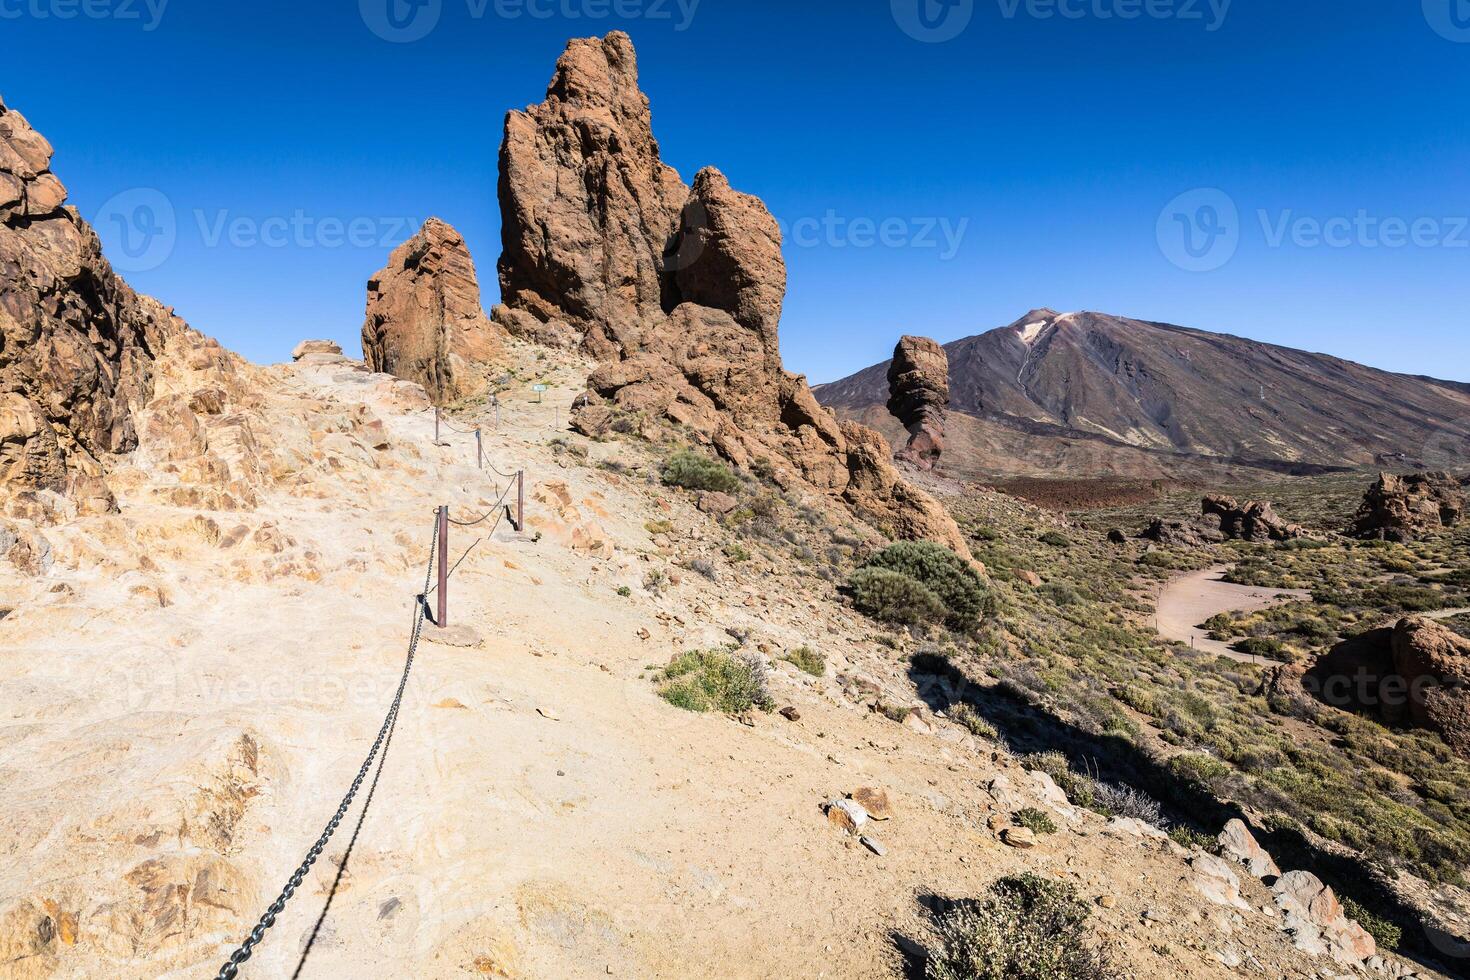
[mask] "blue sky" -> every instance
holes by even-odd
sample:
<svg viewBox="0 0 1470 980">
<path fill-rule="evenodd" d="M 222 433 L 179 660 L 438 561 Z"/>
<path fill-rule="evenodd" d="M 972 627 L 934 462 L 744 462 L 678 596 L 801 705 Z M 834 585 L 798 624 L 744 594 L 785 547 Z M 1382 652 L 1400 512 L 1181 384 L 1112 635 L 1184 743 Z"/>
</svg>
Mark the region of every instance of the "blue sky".
<svg viewBox="0 0 1470 980">
<path fill-rule="evenodd" d="M 781 339 L 788 367 L 825 382 L 886 357 L 902 332 L 951 340 L 1006 323 L 1033 307 L 1094 310 L 1184 324 L 1342 356 L 1385 368 L 1470 381 L 1470 162 L 1470 0 L 858 0 L 812 4 L 755 0 L 422 0 L 389 22 L 385 0 L 221 4 L 204 0 L 0 0 L 0 93 L 56 144 L 55 168 L 131 283 L 173 305 L 195 326 L 257 361 L 281 360 L 301 337 L 331 336 L 356 351 L 368 277 L 422 218 L 435 214 L 460 228 L 475 254 L 488 309 L 497 295 L 496 157 L 504 111 L 539 100 L 565 40 L 622 27 L 634 37 L 664 156 L 688 180 L 704 164 L 718 165 L 738 188 L 762 196 L 786 229 L 790 285 Z M 387 41 L 395 22 L 419 39 Z"/>
</svg>

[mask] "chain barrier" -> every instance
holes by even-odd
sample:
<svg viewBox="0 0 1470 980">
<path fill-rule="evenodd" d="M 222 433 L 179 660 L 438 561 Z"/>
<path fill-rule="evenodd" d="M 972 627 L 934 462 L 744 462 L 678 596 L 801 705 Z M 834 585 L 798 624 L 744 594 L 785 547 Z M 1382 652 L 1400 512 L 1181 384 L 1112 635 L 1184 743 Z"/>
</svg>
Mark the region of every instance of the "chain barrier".
<svg viewBox="0 0 1470 980">
<path fill-rule="evenodd" d="M 267 931 L 272 927 L 323 851 L 349 809 L 388 735 L 394 728 L 415 657 L 427 611 L 427 600 L 433 575 L 438 539 L 438 520 L 435 521 L 423 591 L 416 596 L 413 623 L 404 668 L 394 698 L 367 756 L 335 813 L 279 895 L 257 922 L 241 945 L 230 955 L 217 974 L 216 980 L 233 980 L 238 976 L 240 965 L 249 959 Z"/>
</svg>

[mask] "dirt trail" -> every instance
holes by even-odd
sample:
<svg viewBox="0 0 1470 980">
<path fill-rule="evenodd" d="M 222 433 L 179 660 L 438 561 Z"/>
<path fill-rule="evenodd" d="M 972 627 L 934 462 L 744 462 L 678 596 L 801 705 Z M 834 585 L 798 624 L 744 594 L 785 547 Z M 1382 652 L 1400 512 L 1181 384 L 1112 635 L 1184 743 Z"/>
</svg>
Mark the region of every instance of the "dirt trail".
<svg viewBox="0 0 1470 980">
<path fill-rule="evenodd" d="M 1194 648 L 1230 658 L 1243 663 L 1261 664 L 1261 659 L 1235 650 L 1223 642 L 1210 639 L 1207 632 L 1199 628 L 1200 624 L 1220 613 L 1235 611 L 1257 611 L 1297 599 L 1310 598 L 1310 590 L 1269 589 L 1224 582 L 1221 577 L 1233 566 L 1221 565 L 1175 577 L 1162 588 L 1157 601 L 1157 631 L 1166 639 L 1190 645 Z"/>
</svg>

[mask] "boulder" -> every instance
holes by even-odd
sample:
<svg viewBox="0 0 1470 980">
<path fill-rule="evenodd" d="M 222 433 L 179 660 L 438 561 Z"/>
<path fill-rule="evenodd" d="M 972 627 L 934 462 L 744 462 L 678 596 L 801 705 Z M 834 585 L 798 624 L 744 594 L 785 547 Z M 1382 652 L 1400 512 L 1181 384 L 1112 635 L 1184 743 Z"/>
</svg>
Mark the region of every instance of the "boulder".
<svg viewBox="0 0 1470 980">
<path fill-rule="evenodd" d="M 1464 516 L 1467 499 L 1465 489 L 1457 480 L 1445 473 L 1421 473 L 1402 476 L 1383 473 L 1366 493 L 1348 534 L 1356 538 L 1406 541 L 1436 530 L 1458 524 Z"/>
<path fill-rule="evenodd" d="M 1211 903 L 1244 911 L 1249 910 L 1250 906 L 1240 894 L 1240 882 L 1238 877 L 1226 862 L 1220 858 L 1206 853 L 1196 853 L 1189 860 L 1192 873 L 1190 882 L 1195 891 Z"/>
<path fill-rule="evenodd" d="M 1245 866 L 1255 878 L 1280 877 L 1281 871 L 1269 854 L 1256 840 L 1245 823 L 1238 818 L 1228 821 L 1218 838 L 1222 856 Z"/>
<path fill-rule="evenodd" d="M 1359 964 L 1376 954 L 1376 942 L 1362 927 L 1346 917 L 1332 889 L 1307 871 L 1291 871 L 1281 876 L 1271 888 L 1275 902 L 1284 914 L 1283 926 L 1292 936 L 1297 948 L 1314 955 L 1329 955 L 1334 960 L 1345 965 Z"/>
<path fill-rule="evenodd" d="M 1373 714 L 1386 724 L 1419 727 L 1438 733 L 1455 753 L 1470 759 L 1470 641 L 1437 622 L 1419 617 L 1406 617 L 1391 629 L 1371 630 L 1342 642 L 1311 665 L 1300 679 L 1299 689 L 1321 702 L 1336 708 Z"/>
<path fill-rule="evenodd" d="M 851 799 L 833 799 L 826 805 L 826 814 L 829 822 L 849 835 L 857 835 L 870 818 L 861 804 Z"/>
<path fill-rule="evenodd" d="M 311 355 L 324 355 L 336 358 L 343 357 L 343 351 L 339 344 L 331 340 L 303 340 L 293 349 L 292 354 L 293 361 L 300 361 Z"/>
<path fill-rule="evenodd" d="M 99 238 L 74 208 L 64 206 L 66 189 L 50 171 L 52 147 L 19 113 L 0 102 L 0 497 L 44 489 L 65 493 L 75 475 L 102 478 L 106 454 L 131 452 L 137 445 L 136 412 L 152 397 L 156 362 L 168 341 L 188 328 L 156 300 L 136 294 L 113 270 L 103 255 Z M 95 482 L 85 484 L 90 510 L 110 496 Z"/>
<path fill-rule="evenodd" d="M 889 398 L 887 408 L 905 427 L 910 435 L 907 445 L 896 454 L 897 458 L 924 470 L 932 469 L 942 453 L 944 444 L 945 411 L 949 403 L 948 358 L 944 348 L 930 338 L 905 336 L 898 341 L 888 370 Z"/>
<path fill-rule="evenodd" d="M 739 467 L 761 466 L 784 490 L 822 493 L 893 537 L 933 538 L 969 558 L 968 547 L 954 522 L 936 501 L 900 480 L 883 437 L 863 427 L 843 424 L 818 404 L 804 378 L 784 371 L 779 353 L 778 328 L 786 281 L 779 226 L 758 198 L 735 191 L 721 172 L 706 168 L 689 187 L 661 160 L 646 96 L 639 90 L 636 55 L 628 35 L 615 31 L 602 38 L 572 40 L 559 61 L 543 103 L 507 115 L 500 160 L 503 252 L 498 267 L 503 301 L 495 320 L 521 336 L 578 337 L 581 348 L 599 362 L 569 422 L 579 431 L 602 434 L 616 417 L 672 421 Z"/>
<path fill-rule="evenodd" d="M 1218 520 L 1213 521 L 1209 518 L 1193 521 L 1183 521 L 1160 518 L 1154 518 L 1146 529 L 1139 534 L 1140 538 L 1169 546 L 1196 548 L 1222 543 L 1227 539 L 1219 527 Z"/>
<path fill-rule="evenodd" d="M 1234 498 L 1206 496 L 1202 502 L 1202 514 L 1207 517 L 1217 517 L 1219 521 L 1219 530 L 1226 538 L 1249 541 L 1283 541 L 1303 537 L 1306 530 L 1299 525 L 1288 523 L 1276 514 L 1271 502 L 1251 501 L 1237 502 Z"/>
<path fill-rule="evenodd" d="M 465 242 L 456 230 L 437 218 L 430 218 L 417 234 L 393 250 L 386 266 L 368 281 L 366 315 L 362 333 L 363 354 L 371 369 L 421 384 L 435 404 L 445 404 L 483 391 L 491 365 L 502 349 L 501 332 L 484 314 L 474 265 Z"/>
</svg>

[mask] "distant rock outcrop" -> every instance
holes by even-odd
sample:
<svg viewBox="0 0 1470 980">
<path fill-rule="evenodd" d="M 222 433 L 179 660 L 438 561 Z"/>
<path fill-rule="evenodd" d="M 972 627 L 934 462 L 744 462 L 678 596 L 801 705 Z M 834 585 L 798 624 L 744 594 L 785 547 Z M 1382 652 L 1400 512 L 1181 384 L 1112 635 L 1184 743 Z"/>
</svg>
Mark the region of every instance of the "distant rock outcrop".
<svg viewBox="0 0 1470 980">
<path fill-rule="evenodd" d="M 1394 541 L 1405 541 L 1432 531 L 1457 524 L 1464 516 L 1467 500 L 1465 489 L 1454 477 L 1444 473 L 1421 473 L 1402 476 L 1383 473 L 1366 493 L 1349 533 L 1353 537 Z"/>
<path fill-rule="evenodd" d="M 362 334 L 363 353 L 371 369 L 422 384 L 434 402 L 441 405 L 471 395 L 482 389 L 487 368 L 500 352 L 500 335 L 483 311 L 474 264 L 464 240 L 455 229 L 437 218 L 430 218 L 420 231 L 392 251 L 387 266 L 368 281 L 367 309 Z"/>
<path fill-rule="evenodd" d="M 1218 517 L 1220 531 L 1229 539 L 1252 541 L 1271 540 L 1280 541 L 1298 538 L 1305 535 L 1305 529 L 1299 525 L 1288 523 L 1276 514 L 1271 503 L 1262 501 L 1248 501 L 1240 502 L 1228 497 L 1205 497 L 1202 502 L 1202 513 L 1206 518 Z"/>
<path fill-rule="evenodd" d="M 168 338 L 186 329 L 170 310 L 151 298 L 137 294 L 110 268 L 94 230 L 70 207 L 64 206 L 67 191 L 49 168 L 53 148 L 21 115 L 0 102 L 0 496 L 42 489 L 67 492 L 93 510 L 113 507 L 111 495 L 102 479 L 104 454 L 130 452 L 138 443 L 134 414 L 152 395 L 154 361 Z"/>
<path fill-rule="evenodd" d="M 907 445 L 896 454 L 899 459 L 925 470 L 932 469 L 943 451 L 945 411 L 949 403 L 948 359 L 944 348 L 929 338 L 904 335 L 897 344 L 888 371 L 889 394 L 888 409 L 904 426 L 910 434 Z"/>
<path fill-rule="evenodd" d="M 636 56 L 628 35 L 616 31 L 603 38 L 573 40 L 559 60 L 544 103 L 507 114 L 501 157 L 500 193 L 504 250 L 499 267 L 503 304 L 494 310 L 496 320 L 515 334 L 553 343 L 576 342 L 599 361 L 572 421 L 583 432 L 601 434 L 621 416 L 673 420 L 741 467 L 764 466 L 782 486 L 804 485 L 842 501 L 868 521 L 893 536 L 932 538 L 967 556 L 969 551 L 955 523 L 935 500 L 901 482 L 883 436 L 862 426 L 842 425 L 818 404 L 804 378 L 782 369 L 777 332 L 786 281 L 779 227 L 759 199 L 733 190 L 721 172 L 707 167 L 688 188 L 661 159 L 652 133 L 648 100 L 638 88 Z"/>
<path fill-rule="evenodd" d="M 1373 714 L 1386 724 L 1422 728 L 1439 733 L 1454 752 L 1470 759 L 1470 641 L 1441 624 L 1421 617 L 1406 617 L 1394 627 L 1372 630 L 1341 642 L 1302 673 L 1286 673 L 1272 680 L 1275 694 L 1298 698 L 1302 692 L 1331 707 Z"/>
</svg>

